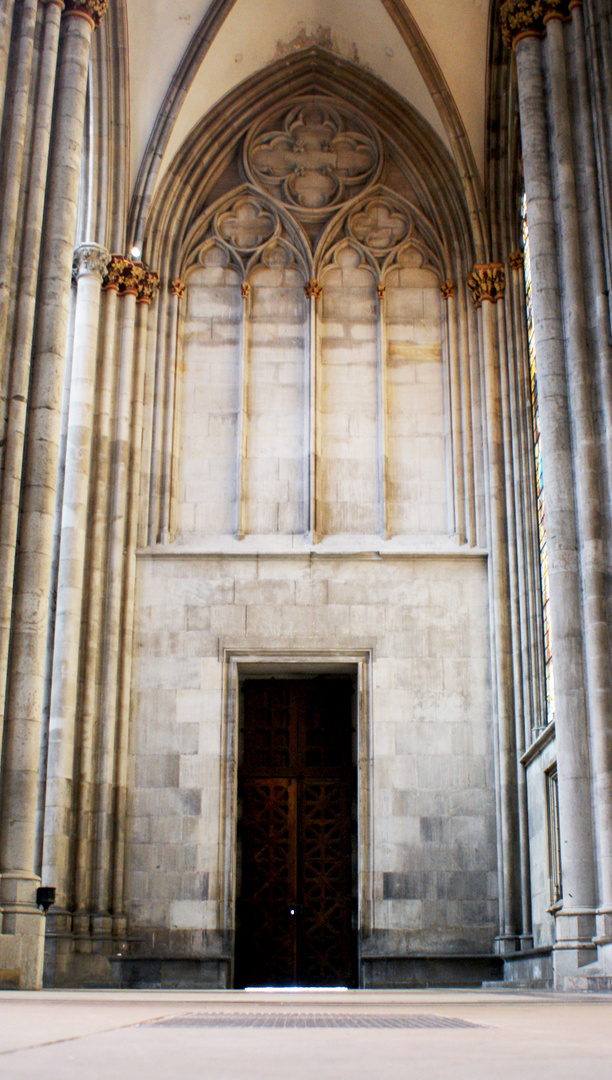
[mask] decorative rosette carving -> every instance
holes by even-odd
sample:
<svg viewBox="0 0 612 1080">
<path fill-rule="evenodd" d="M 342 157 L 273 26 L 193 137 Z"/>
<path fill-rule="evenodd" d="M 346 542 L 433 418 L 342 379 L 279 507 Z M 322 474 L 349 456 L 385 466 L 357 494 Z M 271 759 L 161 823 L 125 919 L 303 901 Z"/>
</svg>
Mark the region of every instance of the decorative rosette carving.
<svg viewBox="0 0 612 1080">
<path fill-rule="evenodd" d="M 479 307 L 484 299 L 494 303 L 499 299 L 503 298 L 505 287 L 505 276 L 503 264 L 488 264 L 486 265 L 476 265 L 467 281 L 475 306 Z"/>
<path fill-rule="evenodd" d="M 140 281 L 137 294 L 137 303 L 143 303 L 150 304 L 154 298 L 159 288 L 160 281 L 159 276 L 156 272 L 150 271 L 145 271 L 144 277 Z"/>
<path fill-rule="evenodd" d="M 109 0 L 65 0 L 65 15 L 78 15 L 89 19 L 95 28 L 99 26 L 103 17 L 107 11 Z"/>
<path fill-rule="evenodd" d="M 447 299 L 451 298 L 454 294 L 455 290 L 455 282 L 451 279 L 446 279 L 440 286 L 440 291 L 443 299 Z"/>
<path fill-rule="evenodd" d="M 546 22 L 552 17 L 569 18 L 571 9 L 575 4 L 577 0 L 503 0 L 500 11 L 503 42 L 510 48 L 514 47 L 521 38 L 528 35 L 540 36 L 545 33 Z"/>
</svg>

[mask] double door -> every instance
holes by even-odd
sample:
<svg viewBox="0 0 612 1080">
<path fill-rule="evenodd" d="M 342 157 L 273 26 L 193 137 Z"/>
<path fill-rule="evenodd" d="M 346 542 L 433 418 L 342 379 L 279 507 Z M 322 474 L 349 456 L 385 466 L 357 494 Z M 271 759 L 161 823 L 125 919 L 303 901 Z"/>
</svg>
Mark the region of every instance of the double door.
<svg viewBox="0 0 612 1080">
<path fill-rule="evenodd" d="M 239 776 L 241 861 L 236 952 L 236 985 L 309 986 L 354 985 L 355 972 L 352 923 L 354 912 L 353 886 L 352 807 L 355 794 L 352 742 L 352 685 L 350 679 L 321 677 L 314 679 L 247 680 L 243 685 L 243 725 L 242 758 Z"/>
</svg>

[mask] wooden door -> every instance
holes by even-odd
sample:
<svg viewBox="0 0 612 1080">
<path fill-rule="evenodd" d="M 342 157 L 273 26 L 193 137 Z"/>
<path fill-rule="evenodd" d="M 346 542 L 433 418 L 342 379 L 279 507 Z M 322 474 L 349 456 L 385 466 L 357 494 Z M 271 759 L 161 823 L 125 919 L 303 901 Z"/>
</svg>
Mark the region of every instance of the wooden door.
<svg viewBox="0 0 612 1080">
<path fill-rule="evenodd" d="M 241 873 L 236 951 L 236 985 L 316 986 L 354 985 L 355 973 L 351 926 L 353 906 L 351 833 L 351 807 L 355 792 L 352 758 L 352 685 L 350 679 L 325 678 L 294 680 L 249 680 L 244 683 L 243 750 L 239 781 L 241 805 Z"/>
</svg>

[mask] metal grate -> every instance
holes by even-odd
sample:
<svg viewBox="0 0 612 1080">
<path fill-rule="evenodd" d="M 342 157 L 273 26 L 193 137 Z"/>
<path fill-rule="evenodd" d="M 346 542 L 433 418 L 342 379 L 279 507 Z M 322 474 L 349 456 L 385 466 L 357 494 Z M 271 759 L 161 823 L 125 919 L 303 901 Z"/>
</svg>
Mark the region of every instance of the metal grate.
<svg viewBox="0 0 612 1080">
<path fill-rule="evenodd" d="M 175 1028 L 197 1027 L 206 1028 L 230 1027 L 241 1028 L 255 1027 L 276 1028 L 417 1028 L 426 1029 L 477 1028 L 482 1025 L 452 1017 L 422 1014 L 415 1014 L 402 1016 L 367 1014 L 295 1012 L 290 1013 L 258 1012 L 212 1012 L 192 1013 L 151 1021 L 147 1026 Z"/>
</svg>

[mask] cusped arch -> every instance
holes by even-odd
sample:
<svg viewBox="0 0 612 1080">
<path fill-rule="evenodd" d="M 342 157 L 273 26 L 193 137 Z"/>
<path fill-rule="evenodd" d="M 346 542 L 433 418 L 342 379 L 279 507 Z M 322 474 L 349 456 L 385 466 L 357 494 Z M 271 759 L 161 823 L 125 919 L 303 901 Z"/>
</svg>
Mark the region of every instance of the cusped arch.
<svg viewBox="0 0 612 1080">
<path fill-rule="evenodd" d="M 334 101 L 376 129 L 414 193 L 423 217 L 435 222 L 443 246 L 454 253 L 468 271 L 481 249 L 481 240 L 473 232 L 473 221 L 458 169 L 442 141 L 420 115 L 376 77 L 315 47 L 271 65 L 239 86 L 208 113 L 193 130 L 177 154 L 157 192 L 144 231 L 144 258 L 162 272 L 176 273 L 184 249 L 186 237 L 205 207 L 209 191 L 213 190 L 224 164 L 237 152 L 237 148 L 266 113 L 278 108 L 280 102 L 304 99 Z"/>
</svg>

